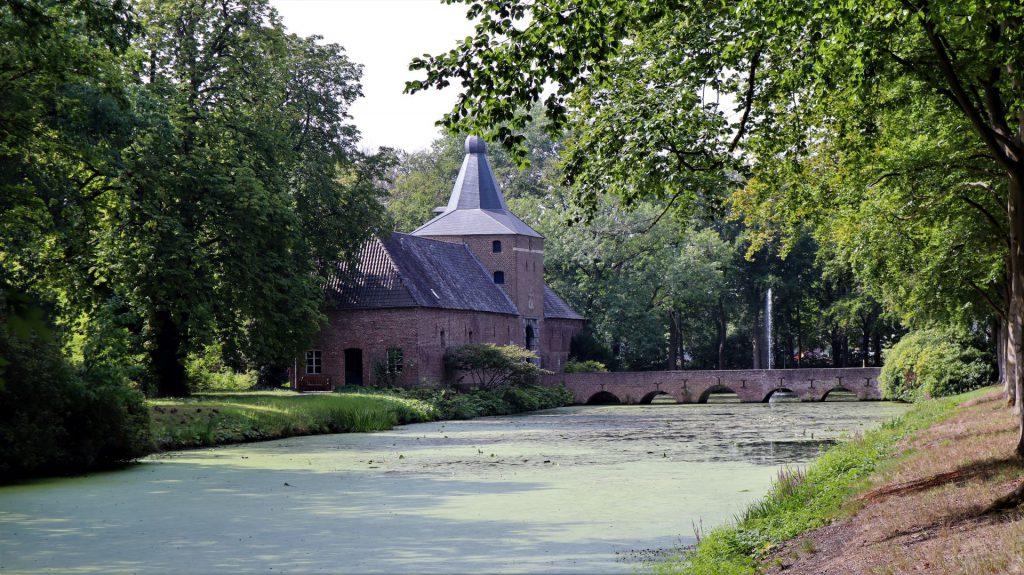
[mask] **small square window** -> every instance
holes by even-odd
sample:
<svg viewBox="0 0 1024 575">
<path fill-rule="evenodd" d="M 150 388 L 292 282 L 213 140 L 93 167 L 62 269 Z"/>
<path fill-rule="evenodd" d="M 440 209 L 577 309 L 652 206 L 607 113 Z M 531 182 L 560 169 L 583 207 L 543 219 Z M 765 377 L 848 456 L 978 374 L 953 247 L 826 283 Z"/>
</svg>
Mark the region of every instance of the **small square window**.
<svg viewBox="0 0 1024 575">
<path fill-rule="evenodd" d="M 495 253 L 501 253 L 502 251 L 502 245 L 501 241 L 497 240 L 493 240 L 495 241 L 492 241 L 492 252 Z"/>
<path fill-rule="evenodd" d="M 503 271 L 495 271 L 493 275 L 494 283 L 497 284 L 505 284 L 505 276 Z"/>
<path fill-rule="evenodd" d="M 322 374 L 322 352 L 319 350 L 311 350 L 306 352 L 306 364 L 305 373 L 310 375 L 315 374 Z"/>
</svg>

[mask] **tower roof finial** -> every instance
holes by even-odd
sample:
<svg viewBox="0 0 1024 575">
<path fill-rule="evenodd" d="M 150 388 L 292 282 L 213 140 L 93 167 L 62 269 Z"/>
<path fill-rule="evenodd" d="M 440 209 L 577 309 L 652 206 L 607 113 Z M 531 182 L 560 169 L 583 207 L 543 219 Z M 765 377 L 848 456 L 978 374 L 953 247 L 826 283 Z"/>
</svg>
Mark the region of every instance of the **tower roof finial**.
<svg viewBox="0 0 1024 575">
<path fill-rule="evenodd" d="M 467 154 L 486 154 L 486 144 L 483 139 L 478 136 L 472 135 L 467 137 L 465 144 L 465 150 Z"/>
</svg>

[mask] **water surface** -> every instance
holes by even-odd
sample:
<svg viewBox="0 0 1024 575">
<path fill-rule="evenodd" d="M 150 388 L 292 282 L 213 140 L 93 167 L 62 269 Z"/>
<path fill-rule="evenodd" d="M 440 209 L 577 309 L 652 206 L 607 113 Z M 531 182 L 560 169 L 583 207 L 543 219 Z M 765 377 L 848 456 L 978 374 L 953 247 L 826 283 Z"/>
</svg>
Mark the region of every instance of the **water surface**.
<svg viewBox="0 0 1024 575">
<path fill-rule="evenodd" d="M 388 432 L 319 436 L 159 455 L 124 470 L 75 478 L 46 480 L 0 488 L 0 572 L 334 573 L 629 572 L 636 568 L 637 551 L 692 544 L 696 525 L 706 529 L 728 521 L 750 501 L 763 495 L 780 466 L 802 464 L 840 437 L 869 428 L 904 411 L 906 406 L 875 402 L 834 403 L 734 404 L 569 407 L 521 416 L 409 425 Z"/>
</svg>

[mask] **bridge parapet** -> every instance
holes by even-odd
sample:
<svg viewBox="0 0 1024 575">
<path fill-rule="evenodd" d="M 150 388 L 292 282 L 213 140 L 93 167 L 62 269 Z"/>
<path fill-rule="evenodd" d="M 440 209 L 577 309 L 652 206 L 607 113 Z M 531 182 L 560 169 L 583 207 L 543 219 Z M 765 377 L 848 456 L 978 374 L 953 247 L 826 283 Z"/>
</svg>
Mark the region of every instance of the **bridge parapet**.
<svg viewBox="0 0 1024 575">
<path fill-rule="evenodd" d="M 722 391 L 735 393 L 742 402 L 766 402 L 777 391 L 790 391 L 804 401 L 822 401 L 833 391 L 840 389 L 855 393 L 859 400 L 877 400 L 882 398 L 878 384 L 879 368 L 812 368 L 807 369 L 669 371 L 586 373 L 561 373 L 544 376 L 544 383 L 548 385 L 564 384 L 573 395 L 577 404 L 595 403 L 603 399 L 629 404 L 648 403 L 657 395 L 666 394 L 675 399 L 677 403 L 705 403 L 710 394 Z"/>
</svg>

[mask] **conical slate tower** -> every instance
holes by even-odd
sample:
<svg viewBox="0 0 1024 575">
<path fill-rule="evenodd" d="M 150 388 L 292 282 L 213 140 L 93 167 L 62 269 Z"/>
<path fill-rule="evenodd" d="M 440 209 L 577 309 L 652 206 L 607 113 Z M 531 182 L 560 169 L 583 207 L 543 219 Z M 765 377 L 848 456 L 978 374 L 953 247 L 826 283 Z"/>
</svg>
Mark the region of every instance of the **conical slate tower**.
<svg viewBox="0 0 1024 575">
<path fill-rule="evenodd" d="M 411 234 L 443 241 L 465 244 L 480 260 L 492 275 L 494 282 L 501 285 L 511 297 L 523 320 L 523 335 L 512 338 L 512 342 L 537 350 L 539 346 L 544 312 L 545 287 L 543 281 L 543 237 L 508 210 L 502 193 L 486 158 L 486 145 L 480 137 L 469 136 L 465 145 L 466 154 L 448 204 L 441 213 Z"/>
<path fill-rule="evenodd" d="M 476 136 L 469 136 L 465 144 L 466 154 L 448 204 L 440 214 L 413 232 L 413 235 L 433 237 L 448 236 L 503 235 L 516 234 L 538 238 L 542 237 L 508 210 L 502 193 L 486 158 L 486 145 L 482 139 Z"/>
</svg>

